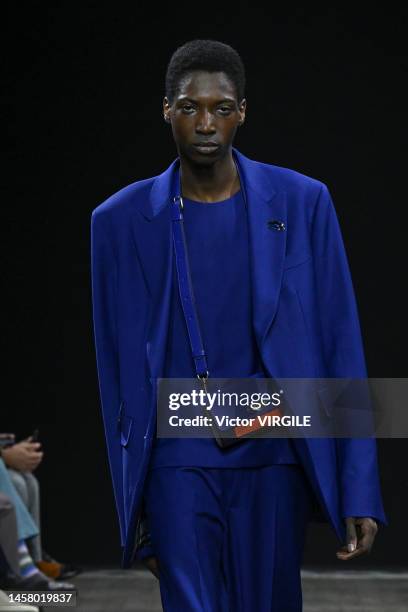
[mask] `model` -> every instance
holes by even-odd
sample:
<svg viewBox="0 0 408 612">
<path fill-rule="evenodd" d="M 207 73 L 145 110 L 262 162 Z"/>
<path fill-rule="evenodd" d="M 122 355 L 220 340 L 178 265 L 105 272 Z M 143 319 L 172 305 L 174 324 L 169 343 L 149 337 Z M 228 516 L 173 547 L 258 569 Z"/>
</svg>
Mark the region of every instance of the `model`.
<svg viewBox="0 0 408 612">
<path fill-rule="evenodd" d="M 379 525 L 387 523 L 381 500 L 375 439 L 340 438 L 274 438 L 246 439 L 228 448 L 220 448 L 214 438 L 157 438 L 156 433 L 156 382 L 158 378 L 195 378 L 197 361 L 192 356 L 189 332 L 180 298 L 173 239 L 175 196 L 182 196 L 182 214 L 198 318 L 212 378 L 255 376 L 319 378 L 366 377 L 366 371 L 358 315 L 346 256 L 332 198 L 326 184 L 294 170 L 249 159 L 232 145 L 238 128 L 245 122 L 246 109 L 244 65 L 238 53 L 228 45 L 214 40 L 192 40 L 175 51 L 168 65 L 162 115 L 171 128 L 178 156 L 162 174 L 126 186 L 97 207 L 92 213 L 92 287 L 95 342 L 102 409 L 123 548 L 123 567 L 129 567 L 137 557 L 159 578 L 163 609 L 167 612 L 228 611 L 289 612 L 302 610 L 300 568 L 307 525 L 310 520 L 328 521 L 342 545 L 336 556 L 345 561 L 370 551 Z M 268 112 L 264 116 L 266 134 L 270 123 Z"/>
</svg>

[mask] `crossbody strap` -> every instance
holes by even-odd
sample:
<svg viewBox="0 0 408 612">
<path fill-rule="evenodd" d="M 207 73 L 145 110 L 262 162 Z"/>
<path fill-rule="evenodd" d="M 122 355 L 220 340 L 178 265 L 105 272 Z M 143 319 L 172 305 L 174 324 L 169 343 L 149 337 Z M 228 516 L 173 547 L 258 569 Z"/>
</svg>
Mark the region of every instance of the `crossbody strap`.
<svg viewBox="0 0 408 612">
<path fill-rule="evenodd" d="M 202 378 L 208 378 L 209 374 L 207 366 L 207 359 L 202 340 L 191 276 L 183 219 L 183 202 L 181 194 L 173 197 L 172 212 L 172 222 L 173 240 L 176 262 L 177 273 L 180 297 L 188 331 L 192 354 L 194 360 L 197 377 Z"/>
<path fill-rule="evenodd" d="M 172 225 L 173 241 L 176 263 L 179 292 L 188 332 L 192 354 L 194 361 L 197 377 L 203 380 L 205 385 L 205 380 L 209 377 L 209 373 L 207 365 L 207 357 L 204 348 L 198 318 L 189 262 L 183 218 L 183 201 L 181 193 L 181 187 L 180 168 L 177 168 L 174 174 L 173 183 L 173 193 L 177 194 L 173 197 L 172 204 Z M 236 166 L 242 189 L 243 189 L 243 182 L 238 164 L 236 162 Z M 247 206 L 245 191 L 243 191 L 245 205 Z"/>
</svg>

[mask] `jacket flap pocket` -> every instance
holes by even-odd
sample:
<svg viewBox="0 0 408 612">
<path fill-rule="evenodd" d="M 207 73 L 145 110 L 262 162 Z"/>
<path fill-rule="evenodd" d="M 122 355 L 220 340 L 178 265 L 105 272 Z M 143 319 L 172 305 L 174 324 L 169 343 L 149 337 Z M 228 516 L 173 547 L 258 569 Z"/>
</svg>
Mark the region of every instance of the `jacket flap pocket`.
<svg viewBox="0 0 408 612">
<path fill-rule="evenodd" d="M 133 419 L 126 415 L 122 415 L 121 419 L 120 436 L 120 441 L 122 446 L 125 447 L 128 445 L 132 429 L 133 423 Z"/>
</svg>

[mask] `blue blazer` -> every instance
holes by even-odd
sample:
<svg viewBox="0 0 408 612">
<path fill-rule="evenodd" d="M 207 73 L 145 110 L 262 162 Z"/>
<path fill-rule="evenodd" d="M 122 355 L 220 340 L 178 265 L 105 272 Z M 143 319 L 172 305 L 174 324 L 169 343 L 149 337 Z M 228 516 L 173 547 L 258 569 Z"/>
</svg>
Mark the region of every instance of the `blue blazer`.
<svg viewBox="0 0 408 612">
<path fill-rule="evenodd" d="M 136 535 L 140 526 L 143 488 L 155 431 L 156 403 L 156 379 L 162 376 L 170 305 L 173 255 L 170 207 L 173 173 L 179 165 L 178 157 L 161 175 L 132 183 L 111 196 L 93 211 L 91 223 L 91 259 L 93 315 L 98 375 L 104 425 L 123 549 L 122 567 L 129 567 L 141 551 L 135 549 Z M 247 198 L 252 274 L 253 326 L 264 365 L 271 377 L 366 377 L 366 369 L 355 298 L 341 233 L 329 190 L 324 183 L 293 170 L 252 160 L 233 148 Z M 345 539 L 344 516 L 370 516 L 387 525 L 381 498 L 375 439 L 321 438 L 295 438 L 294 443 L 319 505 L 320 519 L 330 523 L 341 542 Z M 266 223 L 272 219 L 285 223 L 286 231 L 270 231 Z"/>
</svg>

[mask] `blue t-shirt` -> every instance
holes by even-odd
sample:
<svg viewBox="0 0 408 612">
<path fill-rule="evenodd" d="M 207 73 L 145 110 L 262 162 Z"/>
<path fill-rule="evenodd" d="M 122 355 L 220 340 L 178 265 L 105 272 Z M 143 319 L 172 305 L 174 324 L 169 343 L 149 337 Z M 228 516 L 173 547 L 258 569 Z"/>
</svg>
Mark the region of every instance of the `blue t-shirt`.
<svg viewBox="0 0 408 612">
<path fill-rule="evenodd" d="M 253 331 L 251 281 L 246 207 L 241 190 L 229 198 L 218 202 L 205 203 L 183 198 L 184 225 L 197 311 L 210 376 L 214 378 L 245 378 L 259 373 L 266 376 Z M 251 467 L 281 463 L 298 463 L 295 451 L 290 439 L 280 438 L 247 439 L 224 449 L 220 448 L 214 438 L 155 438 L 149 467 L 178 466 L 224 467 L 229 468 Z M 187 328 L 180 300 L 175 262 L 173 257 L 173 282 L 168 340 L 163 378 L 196 378 Z"/>
</svg>

